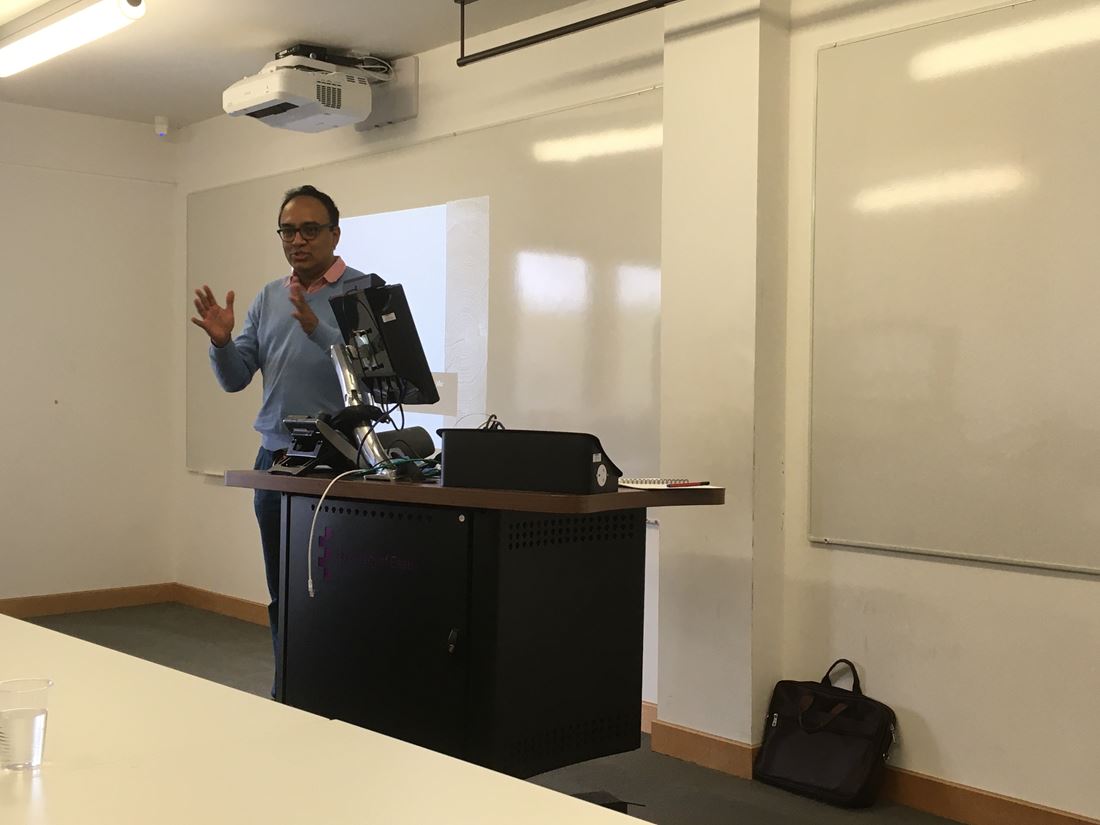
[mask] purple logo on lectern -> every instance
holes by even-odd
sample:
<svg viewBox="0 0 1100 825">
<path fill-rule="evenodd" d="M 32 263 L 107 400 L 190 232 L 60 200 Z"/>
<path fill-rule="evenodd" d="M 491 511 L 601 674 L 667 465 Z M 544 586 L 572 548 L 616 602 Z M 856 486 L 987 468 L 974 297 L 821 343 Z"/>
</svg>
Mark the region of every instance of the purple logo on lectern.
<svg viewBox="0 0 1100 825">
<path fill-rule="evenodd" d="M 317 563 L 319 568 L 324 572 L 323 579 L 328 580 L 331 572 L 330 567 L 332 559 L 331 541 L 333 537 L 333 531 L 331 527 L 325 527 L 324 531 L 318 536 L 318 546 L 323 551 L 318 557 Z"/>
</svg>

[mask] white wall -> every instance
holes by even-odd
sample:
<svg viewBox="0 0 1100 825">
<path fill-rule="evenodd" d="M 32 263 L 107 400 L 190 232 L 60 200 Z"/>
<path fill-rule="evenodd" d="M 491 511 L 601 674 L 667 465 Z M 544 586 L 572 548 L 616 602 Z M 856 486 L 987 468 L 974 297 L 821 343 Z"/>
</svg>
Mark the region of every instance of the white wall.
<svg viewBox="0 0 1100 825">
<path fill-rule="evenodd" d="M 752 741 L 759 741 L 772 686 L 786 675 L 783 670 L 783 625 L 786 612 L 783 573 L 783 550 L 785 538 L 785 453 L 784 422 L 786 395 L 787 210 L 789 101 L 789 0 L 764 0 L 761 12 L 759 174 L 757 197 L 756 371 L 755 376 L 753 526 L 752 659 Z"/>
<path fill-rule="evenodd" d="M 168 367 L 173 335 L 164 333 L 175 286 L 170 257 L 173 147 L 159 143 L 150 126 L 0 103 L 0 192 L 0 223 L 4 236 L 5 299 L 0 304 L 0 379 L 5 401 L 4 473 L 0 477 L 0 523 L 4 537 L 0 598 L 171 581 L 173 550 L 169 469 L 161 459 L 170 455 L 176 430 L 168 395 L 175 379 Z"/>
<path fill-rule="evenodd" d="M 742 741 L 750 740 L 751 687 L 753 435 L 755 352 L 757 170 L 760 25 L 756 3 L 724 0 L 691 0 L 665 8 L 665 98 L 662 207 L 661 474 L 705 478 L 726 486 L 726 505 L 720 508 L 670 509 L 660 512 L 661 537 L 658 713 L 660 720 Z"/>
<path fill-rule="evenodd" d="M 846 4 L 792 3 L 789 221 L 790 229 L 787 331 L 786 496 L 784 671 L 791 678 L 817 678 L 835 656 L 846 655 L 861 664 L 866 692 L 891 703 L 899 715 L 901 742 L 894 764 L 955 782 L 1095 817 L 1100 816 L 1100 790 L 1094 780 L 1100 761 L 1096 699 L 1100 694 L 1100 602 L 1095 579 L 882 553 L 821 549 L 807 543 L 809 393 L 811 292 L 812 146 L 817 51 L 821 46 L 971 11 L 989 4 L 964 0 L 852 5 L 870 11 L 845 12 Z"/>
</svg>

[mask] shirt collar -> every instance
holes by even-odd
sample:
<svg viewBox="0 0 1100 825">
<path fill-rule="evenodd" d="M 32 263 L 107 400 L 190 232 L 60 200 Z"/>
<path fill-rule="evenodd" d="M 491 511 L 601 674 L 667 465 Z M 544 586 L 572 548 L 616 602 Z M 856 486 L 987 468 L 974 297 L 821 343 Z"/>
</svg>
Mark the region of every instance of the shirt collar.
<svg viewBox="0 0 1100 825">
<path fill-rule="evenodd" d="M 307 294 L 316 292 L 329 285 L 335 284 L 342 276 L 347 268 L 345 263 L 338 255 L 328 270 L 319 278 L 312 282 L 306 290 Z M 293 272 L 285 279 L 285 285 L 288 287 L 295 284 L 300 284 L 300 278 Z"/>
</svg>

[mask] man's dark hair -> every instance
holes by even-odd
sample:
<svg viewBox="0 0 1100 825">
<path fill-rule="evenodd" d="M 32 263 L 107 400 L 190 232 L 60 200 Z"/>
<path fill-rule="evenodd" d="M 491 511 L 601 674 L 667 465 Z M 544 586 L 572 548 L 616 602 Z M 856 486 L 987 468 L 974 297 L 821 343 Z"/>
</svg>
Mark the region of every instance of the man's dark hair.
<svg viewBox="0 0 1100 825">
<path fill-rule="evenodd" d="M 286 192 L 278 213 L 280 217 L 287 203 L 298 197 L 310 197 L 319 201 L 325 207 L 329 217 L 329 223 L 337 227 L 339 223 L 339 211 L 333 199 L 327 194 L 310 185 L 304 185 L 292 189 Z"/>
</svg>

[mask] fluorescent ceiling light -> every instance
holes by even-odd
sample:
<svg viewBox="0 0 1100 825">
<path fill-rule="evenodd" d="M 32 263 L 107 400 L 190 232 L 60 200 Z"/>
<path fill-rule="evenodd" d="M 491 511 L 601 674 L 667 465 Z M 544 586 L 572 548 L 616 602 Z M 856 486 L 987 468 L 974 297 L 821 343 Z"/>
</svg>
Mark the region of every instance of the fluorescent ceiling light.
<svg viewBox="0 0 1100 825">
<path fill-rule="evenodd" d="M 663 128 L 661 124 L 653 124 L 648 126 L 631 129 L 620 129 L 585 135 L 539 142 L 534 145 L 534 157 L 541 162 L 576 162 L 588 158 L 658 148 L 663 144 Z"/>
<path fill-rule="evenodd" d="M 1100 6 L 1094 6 L 993 30 L 930 49 L 916 55 L 910 63 L 910 76 L 916 80 L 928 80 L 1039 56 L 1058 50 L 1089 44 L 1100 40 Z"/>
<path fill-rule="evenodd" d="M 943 203 L 960 202 L 992 198 L 1009 193 L 1021 187 L 1024 182 L 1024 175 L 1018 168 L 1011 166 L 948 172 L 920 178 L 902 179 L 883 186 L 865 190 L 857 196 L 854 204 L 857 211 L 868 213 L 885 212 L 900 208 L 925 206 Z"/>
<path fill-rule="evenodd" d="M 146 8 L 144 0 L 60 0 L 60 2 L 49 3 L 0 28 L 0 77 L 7 77 L 116 31 L 144 16 Z"/>
</svg>

